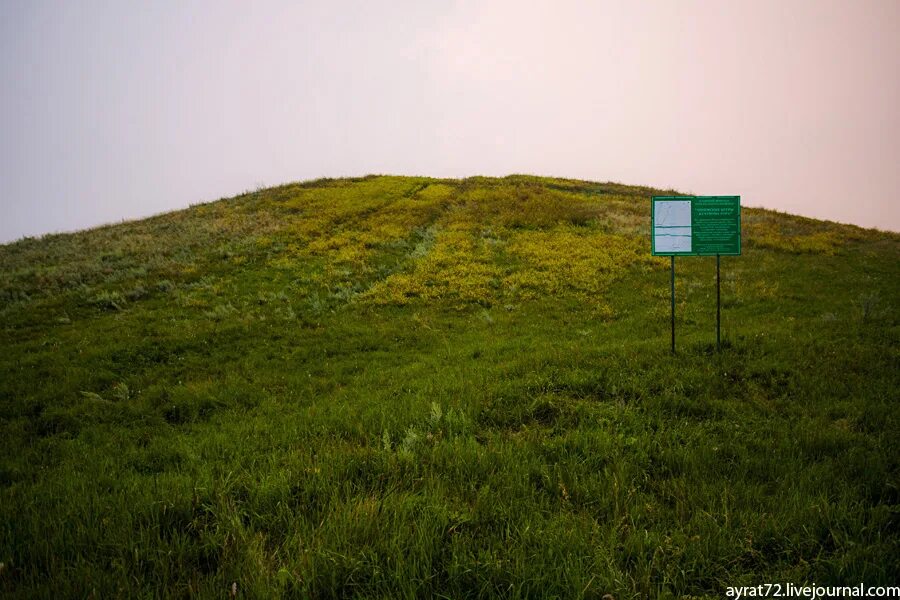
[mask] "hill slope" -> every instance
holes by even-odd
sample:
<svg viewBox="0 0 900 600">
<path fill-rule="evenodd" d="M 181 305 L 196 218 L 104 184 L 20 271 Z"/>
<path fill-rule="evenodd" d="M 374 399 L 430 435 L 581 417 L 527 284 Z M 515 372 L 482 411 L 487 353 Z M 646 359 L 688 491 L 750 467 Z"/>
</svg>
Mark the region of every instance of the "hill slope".
<svg viewBox="0 0 900 600">
<path fill-rule="evenodd" d="M 649 197 L 655 190 L 610 184 L 518 176 L 459 180 L 393 177 L 314 181 L 264 190 L 136 222 L 0 246 L 0 440 L 0 591 L 14 595 L 223 596 L 235 583 L 240 594 L 315 597 L 531 596 L 639 598 L 679 594 L 723 596 L 726 586 L 781 582 L 894 584 L 900 565 L 900 427 L 896 404 L 900 380 L 900 236 L 753 209 L 743 209 L 744 256 L 722 258 L 724 352 L 714 354 L 715 262 L 709 258 L 678 259 L 679 354 L 668 355 L 668 261 L 649 256 Z"/>
</svg>

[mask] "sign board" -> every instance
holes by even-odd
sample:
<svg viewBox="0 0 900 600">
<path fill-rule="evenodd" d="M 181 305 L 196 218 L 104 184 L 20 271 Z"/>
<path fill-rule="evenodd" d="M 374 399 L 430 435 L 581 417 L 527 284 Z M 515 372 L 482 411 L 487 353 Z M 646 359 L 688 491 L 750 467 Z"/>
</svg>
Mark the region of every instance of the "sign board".
<svg viewBox="0 0 900 600">
<path fill-rule="evenodd" d="M 741 255 L 740 196 L 713 196 L 701 197 L 679 196 L 656 196 L 651 199 L 651 247 L 653 255 L 672 256 L 696 256 Z"/>
</svg>

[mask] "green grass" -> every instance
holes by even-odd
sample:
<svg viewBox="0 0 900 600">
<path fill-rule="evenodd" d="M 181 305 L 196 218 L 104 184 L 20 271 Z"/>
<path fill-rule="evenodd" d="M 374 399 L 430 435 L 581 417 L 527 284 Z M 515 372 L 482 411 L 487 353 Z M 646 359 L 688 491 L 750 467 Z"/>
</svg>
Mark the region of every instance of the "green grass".
<svg viewBox="0 0 900 600">
<path fill-rule="evenodd" d="M 669 355 L 668 261 L 649 257 L 649 188 L 515 176 L 456 180 L 380 176 L 290 184 L 139 221 L 0 246 L 0 594 L 12 597 L 227 597 L 234 583 L 240 597 L 575 598 L 722 597 L 727 586 L 790 583 L 895 585 L 900 571 L 900 235 L 744 208 L 744 256 L 722 258 L 724 352 L 715 353 L 715 261 L 711 257 L 678 259 L 678 355 Z"/>
</svg>

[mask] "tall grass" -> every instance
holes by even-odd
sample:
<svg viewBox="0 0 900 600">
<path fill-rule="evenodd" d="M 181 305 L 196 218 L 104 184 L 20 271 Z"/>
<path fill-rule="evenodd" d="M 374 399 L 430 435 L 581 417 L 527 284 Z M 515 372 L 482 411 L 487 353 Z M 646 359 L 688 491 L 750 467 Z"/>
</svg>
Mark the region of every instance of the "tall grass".
<svg viewBox="0 0 900 600">
<path fill-rule="evenodd" d="M 142 221 L 0 246 L 0 440 L 0 591 L 11 597 L 489 597 L 626 598 L 723 596 L 726 586 L 766 583 L 895 584 L 900 567 L 900 428 L 897 401 L 900 270 L 898 236 L 745 208 L 744 256 L 723 259 L 724 352 L 714 353 L 715 267 L 711 259 L 678 259 L 679 354 L 668 355 L 668 275 L 664 263 L 648 257 L 648 188 L 518 176 L 459 180 L 384 177 L 292 183 Z"/>
</svg>

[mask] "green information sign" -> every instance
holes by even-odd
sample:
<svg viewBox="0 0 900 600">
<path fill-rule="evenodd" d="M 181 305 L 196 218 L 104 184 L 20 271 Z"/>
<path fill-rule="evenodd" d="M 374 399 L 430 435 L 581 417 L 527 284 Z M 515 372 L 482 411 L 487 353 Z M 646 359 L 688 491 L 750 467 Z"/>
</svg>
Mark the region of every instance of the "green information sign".
<svg viewBox="0 0 900 600">
<path fill-rule="evenodd" d="M 651 246 L 653 255 L 674 256 L 682 255 L 693 256 L 741 255 L 741 245 L 740 196 L 712 196 L 700 197 L 678 196 L 654 196 L 651 203 Z"/>
<path fill-rule="evenodd" d="M 718 351 L 721 347 L 721 298 L 720 271 L 721 255 L 741 255 L 741 241 L 740 196 L 653 196 L 651 200 L 651 250 L 653 255 L 671 257 L 671 352 L 675 354 L 675 256 L 716 256 L 716 346 Z"/>
</svg>

